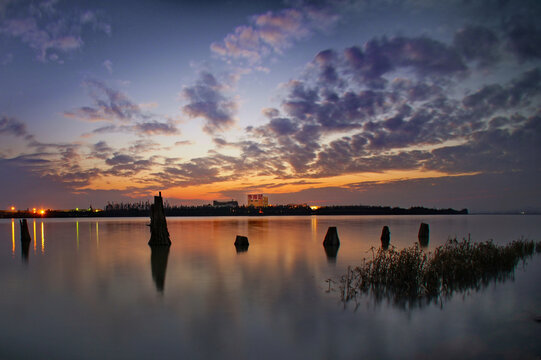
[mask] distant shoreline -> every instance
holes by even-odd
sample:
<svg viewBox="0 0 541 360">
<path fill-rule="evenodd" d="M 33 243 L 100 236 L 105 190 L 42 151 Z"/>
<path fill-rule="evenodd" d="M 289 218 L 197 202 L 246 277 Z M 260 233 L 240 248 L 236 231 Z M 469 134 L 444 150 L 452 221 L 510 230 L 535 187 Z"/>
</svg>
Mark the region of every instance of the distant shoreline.
<svg viewBox="0 0 541 360">
<path fill-rule="evenodd" d="M 189 206 L 167 207 L 165 211 L 166 216 L 189 217 L 243 216 L 285 216 L 340 215 L 465 215 L 469 214 L 468 209 L 457 210 L 453 209 L 433 209 L 422 207 L 412 207 L 408 209 L 396 207 L 376 206 L 330 206 L 314 208 L 303 205 L 283 205 L 264 207 L 243 206 L 237 207 L 217 207 L 209 205 L 202 206 Z M 47 210 L 42 214 L 27 210 L 13 211 L 0 211 L 0 218 L 66 218 L 89 217 L 149 217 L 149 208 L 131 208 L 103 210 L 96 209 L 74 210 Z"/>
</svg>

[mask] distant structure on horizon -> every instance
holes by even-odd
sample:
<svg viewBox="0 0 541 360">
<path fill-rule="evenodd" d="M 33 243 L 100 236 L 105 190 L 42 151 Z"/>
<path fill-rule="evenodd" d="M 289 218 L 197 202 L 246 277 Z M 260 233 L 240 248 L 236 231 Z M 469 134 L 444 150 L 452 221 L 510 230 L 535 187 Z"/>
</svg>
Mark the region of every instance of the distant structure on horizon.
<svg viewBox="0 0 541 360">
<path fill-rule="evenodd" d="M 263 196 L 263 194 L 248 194 L 247 197 L 248 203 L 247 201 L 247 206 L 262 207 L 267 207 L 268 205 L 268 198 L 267 196 Z"/>
<path fill-rule="evenodd" d="M 216 207 L 228 207 L 233 208 L 238 207 L 238 202 L 234 200 L 228 201 L 220 201 L 214 200 L 213 202 L 213 206 Z"/>
</svg>

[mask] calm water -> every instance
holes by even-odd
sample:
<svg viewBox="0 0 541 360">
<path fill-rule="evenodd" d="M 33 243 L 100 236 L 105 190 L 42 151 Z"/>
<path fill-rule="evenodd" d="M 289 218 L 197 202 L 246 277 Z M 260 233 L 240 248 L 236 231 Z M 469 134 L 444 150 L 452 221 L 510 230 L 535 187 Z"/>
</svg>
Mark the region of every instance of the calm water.
<svg viewBox="0 0 541 360">
<path fill-rule="evenodd" d="M 541 241 L 541 216 L 479 216 L 323 217 L 229 218 L 167 218 L 173 244 L 169 251 L 152 253 L 147 244 L 149 237 L 148 220 L 141 218 L 97 219 L 39 219 L 28 222 L 32 240 L 26 255 L 21 247 L 18 220 L 0 220 L 0 359 L 141 359 L 156 358 L 213 359 L 273 359 L 446 358 L 514 358 L 539 359 L 541 355 L 541 324 L 533 320 L 541 314 L 541 256 L 537 256 L 517 268 L 512 281 L 492 285 L 480 291 L 457 295 L 441 304 L 406 310 L 365 297 L 356 310 L 353 304 L 342 305 L 337 291 L 328 292 L 328 278 L 337 280 L 350 265 L 356 266 L 364 256 L 370 256 L 370 247 L 378 247 L 382 225 L 390 225 L 392 245 L 402 248 L 414 244 L 421 220 L 430 224 L 430 250 L 450 237 L 469 237 L 481 241 L 490 239 L 503 244 L 522 237 Z M 327 258 L 321 243 L 329 226 L 337 226 L 341 244 L 336 258 Z M 249 236 L 249 251 L 237 253 L 233 244 L 236 234 Z"/>
</svg>

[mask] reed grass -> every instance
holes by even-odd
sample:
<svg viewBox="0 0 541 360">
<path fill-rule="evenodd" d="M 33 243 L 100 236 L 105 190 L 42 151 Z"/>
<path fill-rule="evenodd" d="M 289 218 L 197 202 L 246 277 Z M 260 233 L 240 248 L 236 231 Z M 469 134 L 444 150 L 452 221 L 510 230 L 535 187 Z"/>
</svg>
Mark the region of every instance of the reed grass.
<svg viewBox="0 0 541 360">
<path fill-rule="evenodd" d="M 353 269 L 348 268 L 347 274 L 340 278 L 341 301 L 347 302 L 352 300 L 357 301 L 360 296 L 372 293 L 377 303 L 386 300 L 402 307 L 422 306 L 431 302 L 440 302 L 458 292 L 463 293 L 484 288 L 492 282 L 504 281 L 513 276 L 514 271 L 519 262 L 541 251 L 541 243 L 521 239 L 504 246 L 499 246 L 490 241 L 475 243 L 467 239 L 460 241 L 449 239 L 445 244 L 436 248 L 433 252 L 428 254 L 419 248 L 418 244 L 402 250 L 392 248 L 388 250 L 380 249 L 373 251 L 371 260 L 364 259 L 361 265 Z"/>
</svg>

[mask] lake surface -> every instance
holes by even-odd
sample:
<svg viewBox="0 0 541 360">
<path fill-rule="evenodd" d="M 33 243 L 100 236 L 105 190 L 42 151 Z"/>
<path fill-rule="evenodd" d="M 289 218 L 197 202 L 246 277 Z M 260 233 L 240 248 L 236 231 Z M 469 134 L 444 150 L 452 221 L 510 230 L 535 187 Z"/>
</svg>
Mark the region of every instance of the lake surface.
<svg viewBox="0 0 541 360">
<path fill-rule="evenodd" d="M 83 219 L 29 219 L 29 228 L 32 239 L 27 252 L 21 246 L 18 220 L 0 220 L 0 359 L 217 359 L 401 359 L 509 358 L 539 359 L 541 355 L 541 323 L 533 320 L 541 314 L 541 256 L 537 255 L 517 267 L 512 279 L 420 308 L 404 309 L 365 296 L 358 305 L 341 303 L 337 284 L 330 293 L 328 279 L 339 280 L 348 267 L 358 265 L 363 257 L 371 257 L 371 247 L 379 247 L 382 226 L 389 225 L 391 232 L 391 244 L 399 248 L 414 245 L 421 221 L 430 224 L 430 250 L 453 237 L 506 244 L 521 237 L 541 242 L 541 216 L 458 215 L 454 216 L 363 216 L 167 218 L 172 245 L 169 251 L 152 251 L 147 244 L 150 237 L 147 218 Z M 335 258 L 329 258 L 323 249 L 322 242 L 329 226 L 337 226 L 341 245 Z M 250 242 L 249 250 L 237 253 L 233 244 L 237 235 L 246 235 Z"/>
</svg>

